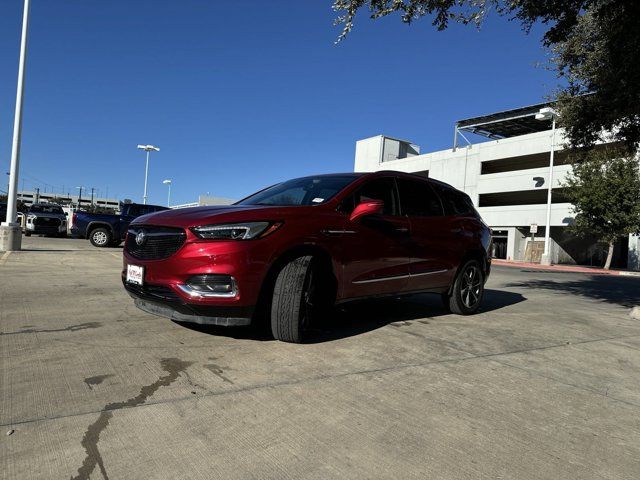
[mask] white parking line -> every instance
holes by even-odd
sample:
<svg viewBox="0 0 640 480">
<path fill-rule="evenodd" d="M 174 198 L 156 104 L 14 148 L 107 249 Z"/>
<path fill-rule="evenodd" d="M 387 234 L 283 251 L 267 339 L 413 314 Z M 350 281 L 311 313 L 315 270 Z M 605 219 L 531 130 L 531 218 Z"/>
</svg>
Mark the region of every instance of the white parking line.
<svg viewBox="0 0 640 480">
<path fill-rule="evenodd" d="M 6 251 L 0 258 L 0 266 L 4 264 L 9 256 L 12 252 L 10 251 Z"/>
</svg>

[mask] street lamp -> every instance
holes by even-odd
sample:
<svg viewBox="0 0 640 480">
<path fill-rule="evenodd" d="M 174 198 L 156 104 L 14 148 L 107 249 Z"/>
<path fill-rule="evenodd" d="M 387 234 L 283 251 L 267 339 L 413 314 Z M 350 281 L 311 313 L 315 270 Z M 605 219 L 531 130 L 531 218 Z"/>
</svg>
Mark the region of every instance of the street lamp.
<svg viewBox="0 0 640 480">
<path fill-rule="evenodd" d="M 28 29 L 30 5 L 30 0 L 24 0 L 23 19 L 21 38 L 15 111 L 10 172 L 10 177 L 7 202 L 7 215 L 5 221 L 0 227 L 0 250 L 8 251 L 21 250 L 21 227 L 16 223 L 17 207 L 17 195 L 22 126 L 22 118 L 24 91 Z"/>
<path fill-rule="evenodd" d="M 552 124 L 552 129 L 550 153 L 547 205 L 545 234 L 544 245 L 544 251 L 540 263 L 543 265 L 551 265 L 550 244 L 551 212 L 553 177 L 554 156 L 555 144 L 555 139 L 556 119 L 559 115 L 550 107 L 546 107 L 539 110 L 539 112 L 535 115 L 535 119 L 541 121 L 547 121 L 551 120 Z"/>
<path fill-rule="evenodd" d="M 143 204 L 147 204 L 147 182 L 148 176 L 149 160 L 150 152 L 153 151 L 159 152 L 161 148 L 151 145 L 138 145 L 137 148 L 146 151 L 146 157 L 145 178 L 144 189 L 143 200 Z"/>
<path fill-rule="evenodd" d="M 85 187 L 83 186 L 78 186 L 77 189 L 79 189 L 78 202 L 78 207 L 77 209 L 79 212 L 81 207 L 82 191 Z"/>
<path fill-rule="evenodd" d="M 171 189 L 172 180 L 170 179 L 165 179 L 162 183 L 166 185 L 168 185 L 168 192 L 167 207 L 170 207 L 170 203 Z"/>
</svg>

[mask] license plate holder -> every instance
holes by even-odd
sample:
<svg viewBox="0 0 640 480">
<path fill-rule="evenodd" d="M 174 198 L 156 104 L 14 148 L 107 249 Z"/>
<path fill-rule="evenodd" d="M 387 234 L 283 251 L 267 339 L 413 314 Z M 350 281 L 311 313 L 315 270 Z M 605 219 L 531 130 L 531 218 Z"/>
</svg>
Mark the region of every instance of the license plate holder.
<svg viewBox="0 0 640 480">
<path fill-rule="evenodd" d="M 144 280 L 144 267 L 136 265 L 127 265 L 126 282 L 129 283 L 141 286 L 143 286 Z"/>
</svg>

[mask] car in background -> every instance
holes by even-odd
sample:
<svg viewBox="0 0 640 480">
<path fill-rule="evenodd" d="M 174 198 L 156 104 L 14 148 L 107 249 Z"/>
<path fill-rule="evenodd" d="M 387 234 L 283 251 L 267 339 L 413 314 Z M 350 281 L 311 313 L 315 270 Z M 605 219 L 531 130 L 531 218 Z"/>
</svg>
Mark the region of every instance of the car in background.
<svg viewBox="0 0 640 480">
<path fill-rule="evenodd" d="M 272 186 L 229 206 L 200 207 L 160 212 L 138 218 L 131 223 L 125 240 L 122 276 L 124 286 L 140 309 L 175 321 L 231 326 L 248 324 L 262 317 L 268 318 L 274 338 L 288 342 L 303 342 L 311 324 L 323 316 L 333 304 L 361 298 L 429 292 L 440 294 L 447 310 L 459 314 L 472 314 L 480 307 L 491 261 L 489 254 L 491 234 L 467 195 L 442 182 L 397 172 L 377 172 L 324 175 L 295 179 Z"/>
<path fill-rule="evenodd" d="M 25 236 L 30 236 L 33 234 L 41 234 L 62 237 L 66 237 L 67 233 L 67 217 L 61 206 L 56 204 L 42 203 L 37 203 L 30 206 L 25 216 L 23 228 Z"/>
<path fill-rule="evenodd" d="M 99 247 L 117 246 L 124 240 L 129 223 L 140 216 L 164 210 L 168 207 L 153 205 L 129 203 L 125 203 L 122 208 L 119 214 L 101 214 L 77 211 L 72 215 L 72 221 L 71 234 L 76 237 L 87 238 L 94 246 Z"/>
</svg>

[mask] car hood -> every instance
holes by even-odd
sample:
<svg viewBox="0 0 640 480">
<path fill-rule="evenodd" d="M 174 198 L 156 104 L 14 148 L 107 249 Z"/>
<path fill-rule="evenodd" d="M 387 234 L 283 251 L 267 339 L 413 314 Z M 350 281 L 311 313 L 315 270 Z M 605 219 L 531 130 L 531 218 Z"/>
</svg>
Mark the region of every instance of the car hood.
<svg viewBox="0 0 640 480">
<path fill-rule="evenodd" d="M 175 226 L 184 228 L 207 224 L 267 220 L 277 220 L 290 215 L 294 212 L 304 215 L 307 210 L 315 210 L 321 206 L 273 206 L 251 205 L 225 205 L 223 206 L 211 206 L 184 208 L 161 211 L 139 217 L 133 221 L 130 225 L 141 225 Z"/>
</svg>

